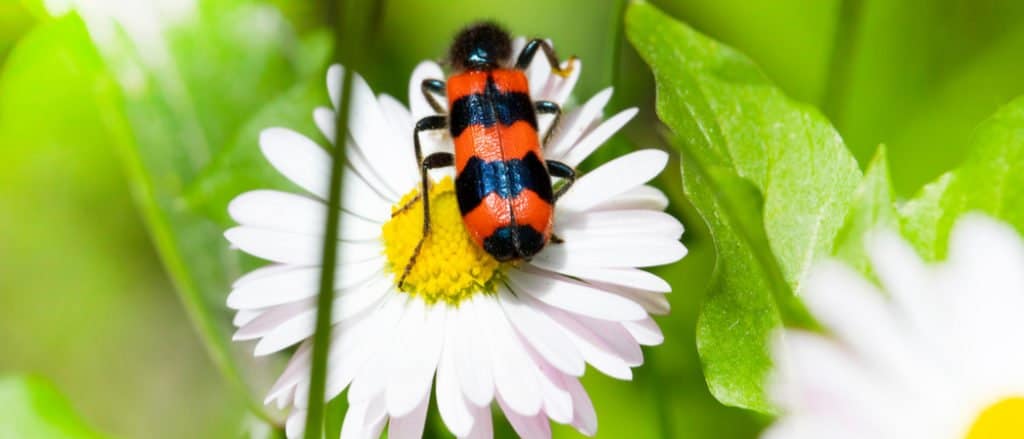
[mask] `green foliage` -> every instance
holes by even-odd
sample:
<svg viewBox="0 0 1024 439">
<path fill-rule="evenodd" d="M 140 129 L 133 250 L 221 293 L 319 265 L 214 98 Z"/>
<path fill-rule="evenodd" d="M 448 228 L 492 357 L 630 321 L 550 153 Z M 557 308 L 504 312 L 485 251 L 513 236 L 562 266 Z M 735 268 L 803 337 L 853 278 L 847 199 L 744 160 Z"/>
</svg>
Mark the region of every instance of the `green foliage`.
<svg viewBox="0 0 1024 439">
<path fill-rule="evenodd" d="M 82 421 L 66 398 L 62 395 L 50 384 L 38 378 L 8 376 L 0 378 L 0 438 L 54 438 L 77 439 L 100 439 L 106 437 L 94 431 Z"/>
<path fill-rule="evenodd" d="M 228 319 L 223 303 L 230 281 L 239 274 L 239 256 L 226 247 L 221 226 L 207 218 L 209 212 L 223 212 L 228 197 L 224 195 L 190 203 L 186 193 L 206 168 L 217 161 L 235 139 L 252 137 L 253 128 L 246 124 L 253 111 L 267 105 L 297 82 L 306 81 L 322 72 L 329 42 L 315 33 L 300 41 L 276 9 L 248 2 L 218 3 L 198 2 L 195 18 L 165 28 L 158 36 L 132 34 L 128 29 L 118 29 L 111 39 L 96 42 L 107 67 L 113 72 L 122 98 L 105 101 L 104 109 L 112 124 L 134 191 L 157 248 L 194 323 L 207 344 L 214 362 L 244 395 L 246 385 L 229 348 Z M 219 65 L 222 60 L 233 60 L 237 67 L 228 73 Z M 246 181 L 219 190 L 242 192 Z M 254 411 L 262 413 L 261 403 L 252 403 Z M 99 20 L 91 26 L 104 26 Z"/>
<path fill-rule="evenodd" d="M 835 256 L 863 273 L 868 273 L 870 269 L 863 239 L 868 232 L 881 226 L 898 227 L 898 220 L 895 208 L 886 150 L 884 146 L 879 148 L 868 167 L 863 179 L 854 196 L 850 210 L 844 225 L 836 239 L 834 246 Z"/>
<path fill-rule="evenodd" d="M 962 214 L 973 211 L 982 212 L 1012 224 L 1019 231 L 1024 232 L 1024 96 L 1003 107 L 977 129 L 972 142 L 970 156 L 962 166 L 925 187 L 915 199 L 909 201 L 900 211 L 904 233 L 927 260 L 941 260 L 945 255 L 949 233 L 955 222 Z"/>
<path fill-rule="evenodd" d="M 767 411 L 771 409 L 763 394 L 763 376 L 771 366 L 765 347 L 769 334 L 784 319 L 790 324 L 811 325 L 794 295 L 799 293 L 800 281 L 815 259 L 830 254 L 861 176 L 856 163 L 834 130 L 820 114 L 783 96 L 744 55 L 705 37 L 646 4 L 636 2 L 627 13 L 627 36 L 655 72 L 658 116 L 671 128 L 681 154 L 684 191 L 709 225 L 718 253 L 711 289 L 698 324 L 698 343 L 710 389 L 723 403 Z"/>
</svg>

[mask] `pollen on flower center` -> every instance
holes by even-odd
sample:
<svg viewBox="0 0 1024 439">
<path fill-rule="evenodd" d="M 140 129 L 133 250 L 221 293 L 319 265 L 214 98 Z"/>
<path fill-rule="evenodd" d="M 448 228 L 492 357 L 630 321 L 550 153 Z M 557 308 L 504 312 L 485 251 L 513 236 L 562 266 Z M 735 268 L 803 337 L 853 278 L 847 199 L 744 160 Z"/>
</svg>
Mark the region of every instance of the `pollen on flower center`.
<svg viewBox="0 0 1024 439">
<path fill-rule="evenodd" d="M 421 296 L 429 302 L 441 300 L 454 303 L 475 293 L 493 291 L 495 278 L 499 271 L 500 263 L 476 245 L 464 227 L 451 178 L 447 177 L 429 188 L 431 232 L 427 237 L 402 287 L 403 291 Z M 388 262 L 388 269 L 393 275 L 396 286 L 422 235 L 423 223 L 423 208 L 417 197 L 420 192 L 418 188 L 409 192 L 392 208 L 393 216 L 383 227 L 382 237 Z"/>
<path fill-rule="evenodd" d="M 1020 438 L 1024 437 L 1024 397 L 1010 397 L 1002 400 L 988 407 L 980 413 L 972 425 L 966 439 L 1001 439 Z"/>
</svg>

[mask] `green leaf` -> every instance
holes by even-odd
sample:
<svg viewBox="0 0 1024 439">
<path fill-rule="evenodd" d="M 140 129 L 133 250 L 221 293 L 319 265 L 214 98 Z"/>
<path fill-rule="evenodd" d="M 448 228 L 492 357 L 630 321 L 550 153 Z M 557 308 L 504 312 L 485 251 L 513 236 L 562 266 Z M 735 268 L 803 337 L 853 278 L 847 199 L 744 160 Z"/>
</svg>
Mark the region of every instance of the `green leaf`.
<svg viewBox="0 0 1024 439">
<path fill-rule="evenodd" d="M 249 389 L 230 347 L 228 311 L 223 303 L 232 279 L 240 274 L 241 255 L 229 249 L 222 236 L 223 228 L 207 215 L 223 208 L 224 198 L 213 198 L 218 204 L 190 203 L 186 191 L 231 143 L 251 138 L 241 131 L 256 112 L 298 83 L 304 83 L 321 74 L 330 45 L 325 35 L 310 34 L 304 39 L 298 37 L 276 9 L 246 1 L 224 2 L 197 2 L 190 16 L 159 24 L 164 27 L 143 33 L 99 17 L 87 23 L 101 38 L 94 41 L 115 82 L 105 86 L 120 91 L 120 99 L 108 99 L 102 104 L 122 156 L 139 205 L 156 246 L 190 316 L 213 359 L 230 383 L 249 399 L 253 412 L 263 415 L 263 406 Z M 232 71 L 223 70 L 224 60 L 231 60 Z M 243 146 L 257 149 L 255 142 Z"/>
<path fill-rule="evenodd" d="M 684 191 L 707 222 L 715 243 L 717 257 L 710 292 L 698 323 L 698 344 L 710 389 L 721 402 L 762 411 L 771 411 L 763 389 L 764 376 L 770 367 L 766 345 L 770 333 L 784 320 L 789 324 L 814 325 L 795 296 L 800 292 L 800 281 L 816 259 L 830 255 L 861 177 L 857 164 L 827 120 L 811 107 L 793 102 L 772 85 L 749 59 L 675 21 L 646 3 L 633 3 L 627 14 L 627 36 L 656 75 L 658 115 L 673 132 L 675 145 L 681 152 Z"/>
<path fill-rule="evenodd" d="M 971 155 L 963 165 L 922 189 L 920 194 L 901 208 L 900 213 L 903 232 L 927 260 L 940 260 L 945 256 L 948 237 L 954 223 L 962 214 L 973 211 L 982 212 L 1009 223 L 1024 234 L 1024 96 L 1003 107 L 978 127 L 971 144 Z"/>
<path fill-rule="evenodd" d="M 96 432 L 86 424 L 74 410 L 70 403 L 54 386 L 39 378 L 9 376 L 0 378 L 0 438 L 27 438 L 101 439 L 107 437 Z"/>
<path fill-rule="evenodd" d="M 890 226 L 898 227 L 898 219 L 894 204 L 892 184 L 890 179 L 886 150 L 882 145 L 878 150 L 868 167 L 860 186 L 856 191 L 852 205 L 844 225 L 836 239 L 834 252 L 835 256 L 865 274 L 869 274 L 870 270 L 869 260 L 866 253 L 864 240 L 865 234 L 879 227 Z"/>
</svg>

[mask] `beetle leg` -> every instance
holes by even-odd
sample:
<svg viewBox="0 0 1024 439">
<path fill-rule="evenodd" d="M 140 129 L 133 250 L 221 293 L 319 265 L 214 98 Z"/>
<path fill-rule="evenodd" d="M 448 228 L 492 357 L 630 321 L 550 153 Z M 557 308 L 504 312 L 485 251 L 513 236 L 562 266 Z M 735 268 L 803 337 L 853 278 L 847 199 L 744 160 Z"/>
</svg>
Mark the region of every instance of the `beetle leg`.
<svg viewBox="0 0 1024 439">
<path fill-rule="evenodd" d="M 577 175 L 575 170 L 570 166 L 562 162 L 551 160 L 546 161 L 550 175 L 556 177 L 563 178 L 566 182 L 553 194 L 553 201 L 557 201 L 574 184 Z"/>
<path fill-rule="evenodd" d="M 533 39 L 524 46 L 517 59 L 515 67 L 520 70 L 524 70 L 528 68 L 534 57 L 538 49 L 542 49 L 552 69 L 552 72 L 562 77 L 567 77 L 571 74 L 576 56 L 570 57 L 567 67 L 563 69 L 560 65 L 558 58 L 550 44 L 546 41 L 542 39 Z"/>
<path fill-rule="evenodd" d="M 436 79 L 424 79 L 421 83 L 421 92 L 429 104 L 436 113 L 442 114 L 446 113 L 444 108 L 436 99 L 436 95 L 444 96 L 446 91 L 446 87 L 443 81 Z"/>
<path fill-rule="evenodd" d="M 447 128 L 447 118 L 443 116 L 427 116 L 418 121 L 413 134 L 416 159 L 420 167 L 421 187 L 419 199 L 423 204 L 423 229 L 421 237 L 415 248 L 411 257 L 403 271 L 398 283 L 398 288 L 401 289 L 419 254 L 426 238 L 430 231 L 429 200 L 428 192 L 429 188 L 429 170 L 437 167 L 450 166 L 454 163 L 454 156 L 450 153 L 442 152 L 434 153 L 424 159 L 422 155 L 422 149 L 419 136 L 420 132 Z"/>
<path fill-rule="evenodd" d="M 561 108 L 557 103 L 550 101 L 535 101 L 534 104 L 536 113 L 541 114 L 554 114 L 554 119 L 550 127 L 544 135 L 543 138 L 542 145 L 546 147 L 550 137 L 557 127 L 561 117 Z"/>
</svg>

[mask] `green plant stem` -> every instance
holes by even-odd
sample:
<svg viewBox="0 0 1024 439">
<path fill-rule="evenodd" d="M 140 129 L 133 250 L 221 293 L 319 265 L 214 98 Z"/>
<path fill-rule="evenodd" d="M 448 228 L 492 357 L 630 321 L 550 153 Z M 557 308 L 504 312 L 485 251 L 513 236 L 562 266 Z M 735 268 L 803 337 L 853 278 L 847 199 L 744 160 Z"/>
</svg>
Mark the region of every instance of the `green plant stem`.
<svg viewBox="0 0 1024 439">
<path fill-rule="evenodd" d="M 344 161 L 344 145 L 348 135 L 347 126 L 352 79 L 351 69 L 344 69 L 342 81 L 341 97 L 336 117 L 336 144 L 332 151 L 333 156 L 330 177 L 328 204 L 328 211 L 325 228 L 322 262 L 317 305 L 316 323 L 313 344 L 310 388 L 305 433 L 305 439 L 320 439 L 323 423 L 325 400 L 324 402 L 328 352 L 331 327 L 331 317 L 336 269 L 338 258 L 337 252 L 339 231 L 341 183 Z"/>
</svg>

